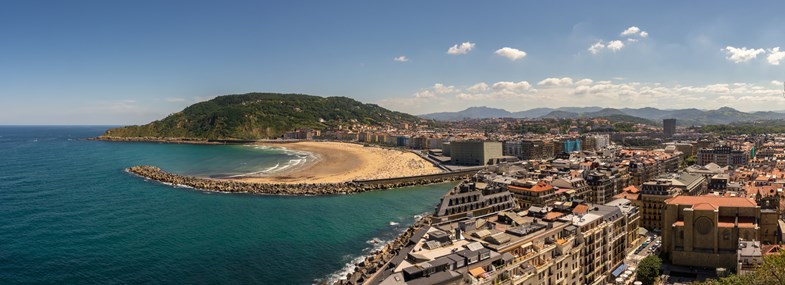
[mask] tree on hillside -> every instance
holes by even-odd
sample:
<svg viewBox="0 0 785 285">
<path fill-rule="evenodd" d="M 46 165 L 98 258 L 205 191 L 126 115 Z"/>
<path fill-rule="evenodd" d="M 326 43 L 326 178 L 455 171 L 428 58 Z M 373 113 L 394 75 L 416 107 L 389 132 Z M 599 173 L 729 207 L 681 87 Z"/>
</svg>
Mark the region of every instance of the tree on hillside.
<svg viewBox="0 0 785 285">
<path fill-rule="evenodd" d="M 654 284 L 655 280 L 660 276 L 661 272 L 661 265 L 662 261 L 657 255 L 648 256 L 641 261 L 638 267 L 636 272 L 636 276 L 637 280 L 642 282 L 645 285 L 650 285 Z"/>
</svg>

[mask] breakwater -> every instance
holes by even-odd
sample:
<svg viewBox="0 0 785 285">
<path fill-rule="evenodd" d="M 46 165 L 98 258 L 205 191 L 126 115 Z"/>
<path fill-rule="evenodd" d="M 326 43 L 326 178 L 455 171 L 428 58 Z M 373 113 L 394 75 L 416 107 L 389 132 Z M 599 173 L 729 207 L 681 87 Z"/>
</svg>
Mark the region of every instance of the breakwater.
<svg viewBox="0 0 785 285">
<path fill-rule="evenodd" d="M 190 176 L 184 176 L 168 172 L 154 166 L 135 166 L 127 169 L 128 172 L 156 181 L 170 184 L 190 187 L 207 191 L 222 192 L 279 195 L 292 195 L 303 196 L 358 193 L 375 190 L 397 188 L 409 186 L 424 185 L 466 179 L 474 173 L 466 172 L 445 173 L 390 179 L 351 181 L 336 183 L 260 183 Z"/>
<path fill-rule="evenodd" d="M 395 239 L 387 244 L 381 249 L 371 254 L 361 261 L 355 264 L 355 268 L 353 272 L 347 274 L 345 279 L 339 280 L 334 284 L 345 285 L 351 285 L 376 283 L 380 282 L 392 272 L 392 268 L 388 268 L 390 263 L 400 263 L 411 250 L 414 246 L 413 242 L 422 238 L 429 228 L 432 222 L 430 214 L 418 220 Z"/>
</svg>

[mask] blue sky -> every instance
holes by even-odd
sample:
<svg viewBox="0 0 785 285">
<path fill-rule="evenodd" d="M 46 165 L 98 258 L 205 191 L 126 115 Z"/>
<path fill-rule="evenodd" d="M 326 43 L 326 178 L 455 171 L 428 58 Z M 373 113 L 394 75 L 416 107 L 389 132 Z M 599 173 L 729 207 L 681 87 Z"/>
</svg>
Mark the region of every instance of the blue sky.
<svg viewBox="0 0 785 285">
<path fill-rule="evenodd" d="M 258 91 L 353 97 L 357 100 L 415 114 L 459 110 L 472 106 L 491 106 L 517 111 L 538 107 L 580 106 L 684 108 L 714 108 L 729 106 L 743 110 L 785 110 L 781 81 L 785 78 L 785 4 L 779 2 L 615 1 L 149 1 L 7 1 L 0 3 L 0 124 L 138 124 L 161 118 L 194 103 L 220 95 Z"/>
</svg>

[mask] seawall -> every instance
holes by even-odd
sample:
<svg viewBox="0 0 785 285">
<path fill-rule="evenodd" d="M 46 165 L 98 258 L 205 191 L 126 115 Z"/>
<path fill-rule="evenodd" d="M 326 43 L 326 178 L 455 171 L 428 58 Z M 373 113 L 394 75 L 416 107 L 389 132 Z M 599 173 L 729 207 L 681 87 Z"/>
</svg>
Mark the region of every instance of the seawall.
<svg viewBox="0 0 785 285">
<path fill-rule="evenodd" d="M 282 195 L 308 196 L 315 195 L 348 194 L 377 190 L 438 183 L 465 179 L 470 177 L 475 172 L 452 172 L 418 176 L 371 180 L 360 180 L 337 183 L 258 183 L 180 175 L 164 171 L 154 166 L 135 166 L 127 169 L 128 172 L 159 182 L 185 186 L 207 191 L 219 192 Z"/>
</svg>

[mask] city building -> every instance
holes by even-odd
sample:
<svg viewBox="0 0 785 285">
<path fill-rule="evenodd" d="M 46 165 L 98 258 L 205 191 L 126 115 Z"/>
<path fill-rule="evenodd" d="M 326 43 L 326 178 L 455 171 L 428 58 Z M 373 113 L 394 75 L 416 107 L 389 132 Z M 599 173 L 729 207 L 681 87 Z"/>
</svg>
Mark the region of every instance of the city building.
<svg viewBox="0 0 785 285">
<path fill-rule="evenodd" d="M 697 164 L 701 165 L 705 165 L 710 163 L 714 163 L 722 167 L 727 166 L 739 166 L 746 165 L 750 158 L 750 153 L 751 152 L 739 149 L 735 149 L 729 146 L 720 146 L 713 148 L 704 148 L 699 150 L 697 154 Z"/>
<path fill-rule="evenodd" d="M 777 237 L 778 223 L 778 215 L 776 211 L 770 210 L 761 210 L 752 198 L 739 197 L 695 196 L 678 196 L 667 200 L 662 221 L 664 226 L 662 233 L 663 243 L 662 250 L 669 262 L 675 265 L 732 269 L 737 268 L 739 243 L 741 239 L 749 241 L 756 240 L 764 244 L 775 244 L 779 241 Z"/>
<path fill-rule="evenodd" d="M 562 147 L 562 151 L 561 152 L 567 153 L 574 152 L 578 152 L 582 151 L 581 144 L 581 140 L 579 139 L 566 139 L 561 142 Z"/>
<path fill-rule="evenodd" d="M 502 142 L 480 141 L 454 141 L 450 143 L 450 149 L 451 164 L 460 165 L 485 165 L 493 158 L 503 157 Z"/>
<path fill-rule="evenodd" d="M 536 206 L 541 207 L 545 205 L 559 200 L 557 193 L 557 189 L 547 181 L 541 180 L 537 182 L 528 180 L 516 180 L 506 187 L 512 194 L 518 204 L 522 209 L 526 209 L 532 206 Z"/>
<path fill-rule="evenodd" d="M 681 195 L 699 195 L 704 193 L 707 188 L 707 180 L 701 175 L 685 173 L 680 173 L 665 176 L 660 178 L 643 183 L 639 197 L 642 207 L 641 226 L 649 230 L 662 230 L 663 212 L 666 206 L 665 201 L 671 198 Z"/>
<path fill-rule="evenodd" d="M 505 155 L 515 156 L 524 160 L 536 160 L 553 158 L 555 150 L 553 140 L 533 139 L 524 139 L 522 140 L 505 141 Z"/>
<path fill-rule="evenodd" d="M 666 137 L 672 137 L 676 132 L 676 119 L 664 119 L 663 122 L 663 132 Z"/>
<path fill-rule="evenodd" d="M 435 219 L 439 221 L 448 221 L 468 217 L 476 217 L 500 211 L 517 209 L 517 205 L 510 192 L 502 186 L 478 181 L 465 182 L 455 187 L 449 192 L 442 197 L 434 215 Z"/>
</svg>

